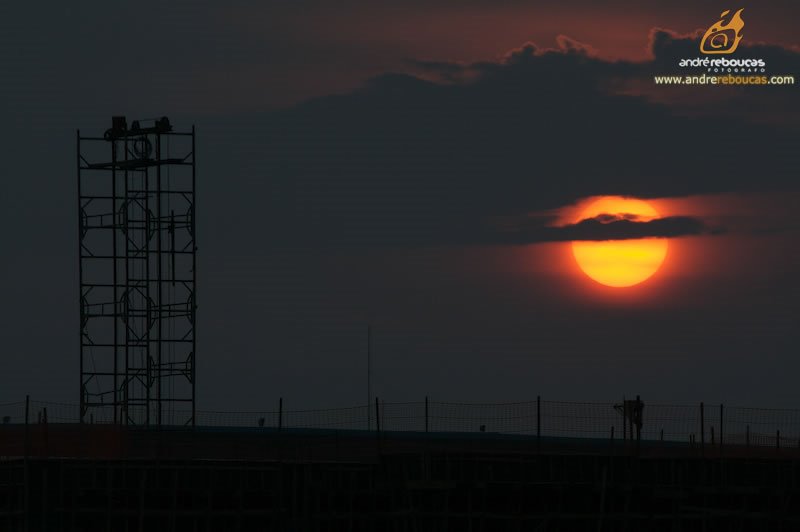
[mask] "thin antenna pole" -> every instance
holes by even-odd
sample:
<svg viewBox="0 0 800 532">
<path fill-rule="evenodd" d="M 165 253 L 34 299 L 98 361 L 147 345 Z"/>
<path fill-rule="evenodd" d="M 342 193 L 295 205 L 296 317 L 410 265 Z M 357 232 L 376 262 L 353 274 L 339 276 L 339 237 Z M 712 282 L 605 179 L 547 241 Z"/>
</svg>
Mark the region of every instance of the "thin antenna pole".
<svg viewBox="0 0 800 532">
<path fill-rule="evenodd" d="M 79 316 L 79 341 L 78 345 L 80 362 L 79 361 L 80 370 L 79 405 L 80 423 L 84 422 L 85 403 L 84 384 L 83 327 L 84 308 L 83 303 L 83 230 L 81 188 L 81 139 L 79 128 L 76 132 L 76 149 L 77 185 L 78 197 L 77 206 L 78 210 L 77 214 L 78 218 L 78 258 L 79 292 L 78 296 Z M 26 426 L 28 422 L 28 408 L 29 396 L 26 395 Z"/>
<path fill-rule="evenodd" d="M 192 427 L 194 428 L 196 424 L 196 378 L 197 328 L 197 315 L 196 311 L 197 305 L 197 236 L 196 215 L 195 217 L 197 203 L 196 196 L 196 155 L 195 138 L 196 134 L 195 125 L 192 125 L 191 138 L 192 161 L 191 165 L 192 177 L 192 189 L 191 221 L 190 228 L 192 232 L 192 286 L 193 296 L 191 301 L 192 331 L 191 370 L 191 387 Z"/>
<path fill-rule="evenodd" d="M 371 337 L 371 325 L 368 325 L 367 332 L 367 412 L 368 430 L 371 430 L 371 414 L 370 416 L 372 394 L 371 385 L 371 346 L 372 342 Z"/>
</svg>

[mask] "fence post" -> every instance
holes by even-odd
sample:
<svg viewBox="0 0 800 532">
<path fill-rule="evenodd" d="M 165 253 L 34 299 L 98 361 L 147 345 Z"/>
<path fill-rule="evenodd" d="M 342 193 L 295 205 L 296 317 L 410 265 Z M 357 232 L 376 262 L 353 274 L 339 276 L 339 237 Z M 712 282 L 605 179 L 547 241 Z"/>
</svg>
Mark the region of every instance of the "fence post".
<svg viewBox="0 0 800 532">
<path fill-rule="evenodd" d="M 705 441 L 704 426 L 704 403 L 700 402 L 700 429 L 701 435 L 701 455 L 705 456 L 704 455 L 704 445 Z"/>
<path fill-rule="evenodd" d="M 746 427 L 746 446 L 749 447 L 750 443 L 750 428 L 748 424 Z"/>
<path fill-rule="evenodd" d="M 640 399 L 640 395 L 637 394 L 636 399 L 636 433 L 637 445 L 641 438 L 642 411 L 642 404 Z"/>
<path fill-rule="evenodd" d="M 279 399 L 279 410 L 278 427 L 279 431 L 282 430 L 282 423 L 283 403 L 283 399 L 281 396 Z"/>
<path fill-rule="evenodd" d="M 722 456 L 723 448 L 724 431 L 723 418 L 723 405 L 721 402 L 720 407 L 719 432 L 719 446 L 720 456 Z"/>
<path fill-rule="evenodd" d="M 428 396 L 425 396 L 425 432 L 428 433 L 429 431 L 429 401 Z"/>
<path fill-rule="evenodd" d="M 537 451 L 540 447 L 541 433 L 541 399 L 540 395 L 537 395 Z"/>
<path fill-rule="evenodd" d="M 779 428 L 776 432 L 776 449 L 780 449 L 780 431 Z"/>
<path fill-rule="evenodd" d="M 380 421 L 379 400 L 379 399 L 376 395 L 375 400 L 376 422 L 376 432 L 379 434 L 381 430 Z"/>
<path fill-rule="evenodd" d="M 44 447 L 46 455 L 48 455 L 50 450 L 49 447 L 49 431 L 48 424 L 47 407 L 43 407 L 43 420 L 44 428 L 43 426 L 44 438 Z"/>
<path fill-rule="evenodd" d="M 613 454 L 614 435 L 614 427 L 612 424 L 610 432 L 610 448 L 612 451 Z"/>
<path fill-rule="evenodd" d="M 25 406 L 25 452 L 26 460 L 29 453 L 30 442 L 29 439 L 29 408 L 30 404 L 29 395 L 26 395 Z"/>
<path fill-rule="evenodd" d="M 627 431 L 627 410 L 626 406 L 625 395 L 623 395 L 622 407 L 623 423 L 623 448 L 627 447 L 627 444 L 626 444 L 628 436 Z"/>
</svg>

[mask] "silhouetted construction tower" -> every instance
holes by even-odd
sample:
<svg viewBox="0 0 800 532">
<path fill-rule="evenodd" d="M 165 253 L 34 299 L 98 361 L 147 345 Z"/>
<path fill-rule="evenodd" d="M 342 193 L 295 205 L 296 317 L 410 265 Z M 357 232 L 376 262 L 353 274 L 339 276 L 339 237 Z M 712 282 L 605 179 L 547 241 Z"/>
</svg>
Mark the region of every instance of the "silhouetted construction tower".
<svg viewBox="0 0 800 532">
<path fill-rule="evenodd" d="M 124 424 L 195 424 L 196 225 L 195 220 L 195 131 L 175 132 L 167 118 L 127 123 L 125 117 L 113 117 L 112 126 L 103 136 L 83 137 L 77 131 L 77 161 L 79 206 L 80 334 L 80 421 L 94 420 Z"/>
</svg>

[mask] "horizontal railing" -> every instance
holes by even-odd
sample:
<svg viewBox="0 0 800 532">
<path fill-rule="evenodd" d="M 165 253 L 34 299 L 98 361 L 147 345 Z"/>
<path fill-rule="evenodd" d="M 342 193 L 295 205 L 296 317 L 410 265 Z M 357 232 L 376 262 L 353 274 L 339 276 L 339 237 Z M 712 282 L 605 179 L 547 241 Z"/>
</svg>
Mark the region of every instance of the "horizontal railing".
<svg viewBox="0 0 800 532">
<path fill-rule="evenodd" d="M 495 433 L 550 437 L 636 439 L 674 442 L 763 446 L 800 447 L 800 410 L 739 407 L 703 403 L 685 404 L 643 403 L 640 426 L 635 416 L 623 415 L 626 410 L 620 402 L 578 402 L 541 400 L 507 403 L 462 403 L 426 400 L 413 402 L 390 402 L 377 399 L 374 404 L 342 408 L 310 409 L 284 409 L 282 400 L 275 403 L 278 408 L 244 411 L 196 410 L 195 425 L 205 427 L 243 427 L 285 429 L 319 429 L 421 432 Z M 30 400 L 0 403 L 0 421 L 5 424 L 80 423 L 80 413 L 78 404 Z M 83 422 L 98 424 L 113 423 L 113 407 L 104 408 L 94 408 Z M 162 424 L 173 425 L 172 421 L 190 419 L 190 412 L 176 409 L 162 411 Z"/>
</svg>

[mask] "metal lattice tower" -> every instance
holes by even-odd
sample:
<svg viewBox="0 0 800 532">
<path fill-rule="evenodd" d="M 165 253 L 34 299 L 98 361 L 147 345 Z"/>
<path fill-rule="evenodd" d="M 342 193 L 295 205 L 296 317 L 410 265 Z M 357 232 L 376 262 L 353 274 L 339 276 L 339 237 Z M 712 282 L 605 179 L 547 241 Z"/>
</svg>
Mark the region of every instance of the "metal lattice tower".
<svg viewBox="0 0 800 532">
<path fill-rule="evenodd" d="M 112 126 L 102 137 L 83 137 L 77 131 L 77 162 L 80 226 L 79 262 L 80 280 L 80 421 L 93 420 L 123 424 L 166 425 L 195 425 L 196 226 L 195 221 L 195 131 L 175 132 L 167 118 L 133 122 L 129 128 L 125 117 L 113 117 Z"/>
</svg>

